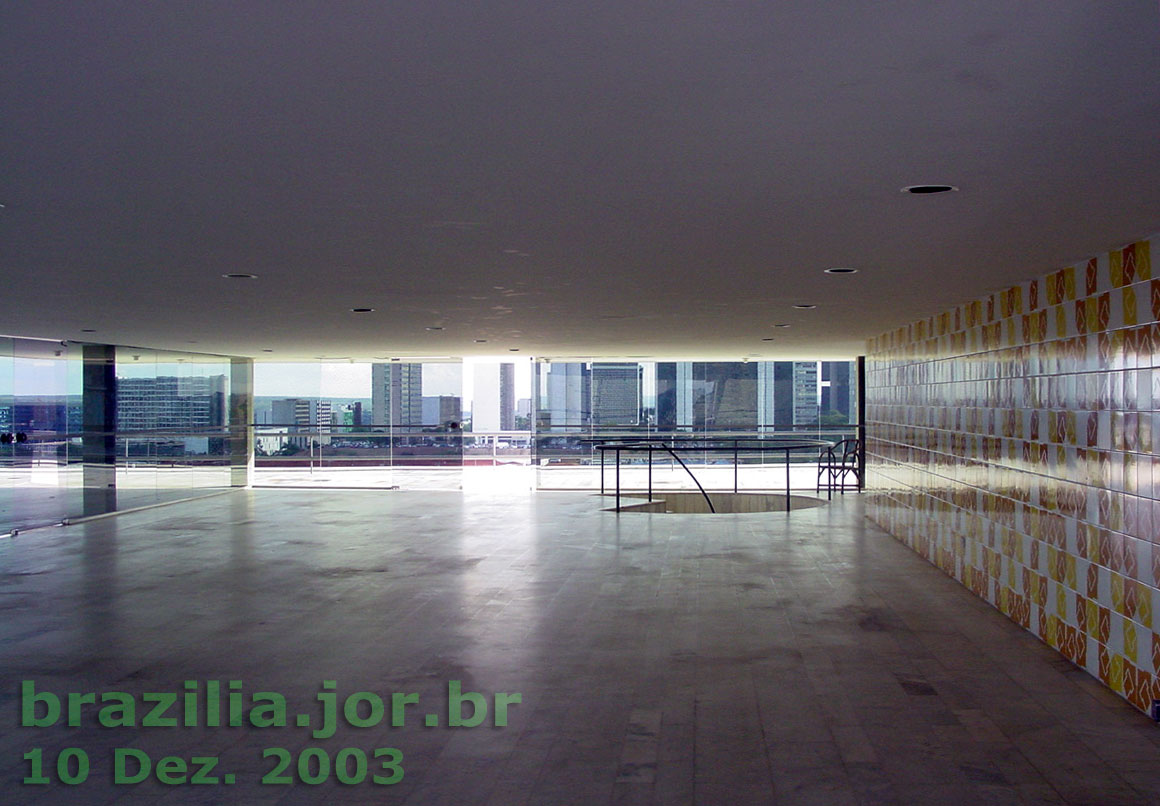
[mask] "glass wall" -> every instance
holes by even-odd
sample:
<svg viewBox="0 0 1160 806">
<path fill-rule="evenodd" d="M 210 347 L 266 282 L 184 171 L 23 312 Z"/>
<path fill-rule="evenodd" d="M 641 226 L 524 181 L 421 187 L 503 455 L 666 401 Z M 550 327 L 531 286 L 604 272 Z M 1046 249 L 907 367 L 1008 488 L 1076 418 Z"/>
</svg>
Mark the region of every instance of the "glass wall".
<svg viewBox="0 0 1160 806">
<path fill-rule="evenodd" d="M 0 338 L 0 534 L 92 515 L 175 500 L 231 487 L 231 470 L 229 414 L 231 358 L 71 342 L 5 337 Z"/>
<path fill-rule="evenodd" d="M 0 337 L 0 514 L 0 533 L 56 522 L 81 509 L 82 489 L 80 443 L 69 434 L 79 434 L 81 415 L 81 382 L 79 348 L 54 341 Z"/>
<path fill-rule="evenodd" d="M 602 462 L 593 445 L 600 441 L 649 438 L 691 443 L 694 437 L 705 450 L 682 449 L 682 460 L 702 465 L 733 465 L 733 456 L 706 449 L 728 445 L 733 438 L 797 434 L 835 441 L 856 434 L 858 404 L 855 362 L 793 361 L 789 362 L 542 362 L 535 365 L 535 458 L 538 488 L 599 486 L 599 476 L 575 470 Z M 758 450 L 741 453 L 738 460 L 744 465 L 784 464 L 784 453 L 779 450 L 768 455 Z M 748 474 L 749 481 L 760 486 L 785 486 L 784 476 Z M 795 462 L 812 463 L 818 456 L 805 450 L 795 456 Z M 793 486 L 813 486 L 802 472 Z"/>
<path fill-rule="evenodd" d="M 463 366 L 458 361 L 399 361 L 375 363 L 336 362 L 298 363 L 263 363 L 255 365 L 256 485 L 459 489 L 464 450 Z M 396 468 L 423 472 L 395 473 Z"/>
<path fill-rule="evenodd" d="M 166 352 L 128 347 L 115 348 L 116 404 L 116 481 L 118 509 L 144 506 L 230 488 L 229 404 L 231 372 L 230 359 L 219 356 Z"/>
</svg>

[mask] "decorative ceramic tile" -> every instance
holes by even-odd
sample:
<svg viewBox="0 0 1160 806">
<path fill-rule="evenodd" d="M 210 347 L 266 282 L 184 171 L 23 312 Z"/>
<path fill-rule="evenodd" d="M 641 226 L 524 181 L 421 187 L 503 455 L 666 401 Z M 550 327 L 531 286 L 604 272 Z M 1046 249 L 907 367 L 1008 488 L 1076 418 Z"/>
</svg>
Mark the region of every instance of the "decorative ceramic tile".
<svg viewBox="0 0 1160 806">
<path fill-rule="evenodd" d="M 867 349 L 867 486 L 870 517 L 935 565 L 1143 710 L 1160 694 L 1160 635 L 1156 631 L 1160 598 L 1160 457 L 1153 455 L 1160 438 L 1160 278 L 1153 279 L 1149 239 L 967 303 L 870 340 Z"/>
</svg>

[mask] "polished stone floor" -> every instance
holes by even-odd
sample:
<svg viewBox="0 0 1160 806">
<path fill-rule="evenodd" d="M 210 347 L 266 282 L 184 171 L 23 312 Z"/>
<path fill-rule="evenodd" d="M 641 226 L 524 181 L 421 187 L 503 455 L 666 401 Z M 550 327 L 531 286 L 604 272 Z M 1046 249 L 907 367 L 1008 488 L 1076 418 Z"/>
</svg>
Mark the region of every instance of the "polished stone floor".
<svg viewBox="0 0 1160 806">
<path fill-rule="evenodd" d="M 855 804 L 1160 803 L 1160 728 L 861 517 L 859 496 L 848 494 L 829 506 L 793 512 L 707 516 L 610 513 L 588 492 L 443 492 L 288 490 L 245 491 L 72 526 L 30 531 L 0 543 L 0 802 L 21 804 L 346 803 L 447 804 Z M 142 727 L 148 693 L 185 693 L 185 680 L 197 681 L 198 707 L 209 698 L 206 681 L 242 681 L 244 727 Z M 21 680 L 52 694 L 125 692 L 139 707 L 136 727 L 115 725 L 126 713 L 110 699 L 100 726 L 95 705 L 77 702 L 78 726 L 42 727 L 21 727 Z M 115 748 L 147 752 L 154 766 L 164 757 L 217 757 L 216 784 L 113 783 Z M 355 692 L 372 692 L 384 701 L 384 721 L 317 739 L 294 723 L 298 714 L 320 721 L 317 698 L 324 680 L 334 680 L 340 703 Z M 56 778 L 60 751 L 77 747 L 90 757 L 89 779 L 75 785 L 22 785 L 32 749 L 40 748 L 45 778 Z M 488 719 L 478 726 L 447 726 L 449 681 L 487 696 Z M 281 693 L 288 702 L 286 727 L 248 727 L 250 697 L 259 691 Z M 357 780 L 361 750 L 370 760 L 365 783 L 302 783 L 317 777 L 323 752 Z M 389 774 L 373 751 L 388 746 L 402 751 L 403 779 L 379 786 L 369 776 Z M 266 748 L 286 748 L 290 784 L 260 783 L 279 761 Z M 497 693 L 521 694 L 503 726 L 492 725 Z M 377 721 L 372 697 L 347 699 L 353 721 Z M 391 727 L 392 693 L 419 695 L 417 706 L 400 705 L 405 724 Z M 180 762 L 168 761 L 161 776 L 181 781 Z M 40 702 L 29 716 L 52 717 Z M 180 703 L 166 714 L 185 719 Z"/>
</svg>

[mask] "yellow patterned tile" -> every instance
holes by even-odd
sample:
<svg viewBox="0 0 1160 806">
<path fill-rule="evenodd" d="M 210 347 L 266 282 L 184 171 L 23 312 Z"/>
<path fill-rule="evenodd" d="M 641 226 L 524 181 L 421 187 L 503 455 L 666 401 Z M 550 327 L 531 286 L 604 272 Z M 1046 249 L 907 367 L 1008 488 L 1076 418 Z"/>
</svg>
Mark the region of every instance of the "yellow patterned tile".
<svg viewBox="0 0 1160 806">
<path fill-rule="evenodd" d="M 1073 590 L 1078 590 L 1076 556 L 1068 554 L 1065 559 L 1066 569 L 1066 582 L 1068 587 Z"/>
<path fill-rule="evenodd" d="M 1066 301 L 1074 301 L 1076 298 L 1076 289 L 1075 266 L 1069 266 L 1064 269 L 1064 292 Z"/>
<path fill-rule="evenodd" d="M 1137 640 L 1135 628 L 1130 620 L 1125 619 L 1123 623 L 1124 643 L 1124 653 L 1128 660 L 1133 664 L 1137 664 Z"/>
<path fill-rule="evenodd" d="M 1061 585 L 1056 585 L 1056 612 L 1060 619 L 1066 620 L 1067 610 L 1067 601 L 1066 588 Z"/>
<path fill-rule="evenodd" d="M 1135 275 L 1137 280 L 1150 280 L 1152 276 L 1150 258 L 1150 241 L 1143 241 L 1133 244 L 1135 256 Z"/>
<path fill-rule="evenodd" d="M 1067 321 L 1066 314 L 1062 306 L 1055 306 L 1056 318 L 1056 332 L 1059 337 L 1064 337 L 1067 332 Z M 1094 314 L 1094 304 L 1093 306 L 1093 316 Z"/>
<path fill-rule="evenodd" d="M 1087 611 L 1086 626 L 1087 634 L 1098 637 L 1099 633 L 1098 621 L 1099 617 L 1099 607 L 1097 602 L 1093 599 L 1088 599 L 1085 606 Z"/>
<path fill-rule="evenodd" d="M 1118 249 L 1110 251 L 1109 258 L 1109 273 L 1112 286 L 1118 288 L 1124 285 L 1123 258 L 1123 251 Z"/>
<path fill-rule="evenodd" d="M 1152 629 L 1153 625 L 1152 600 L 1151 589 L 1143 583 L 1138 581 L 1133 583 L 1136 587 L 1137 594 L 1136 599 L 1136 620 L 1148 629 Z"/>
<path fill-rule="evenodd" d="M 1109 665 L 1108 680 L 1108 685 L 1118 693 L 1123 694 L 1124 690 L 1123 679 L 1124 660 L 1122 656 L 1118 655 L 1112 655 Z"/>
</svg>

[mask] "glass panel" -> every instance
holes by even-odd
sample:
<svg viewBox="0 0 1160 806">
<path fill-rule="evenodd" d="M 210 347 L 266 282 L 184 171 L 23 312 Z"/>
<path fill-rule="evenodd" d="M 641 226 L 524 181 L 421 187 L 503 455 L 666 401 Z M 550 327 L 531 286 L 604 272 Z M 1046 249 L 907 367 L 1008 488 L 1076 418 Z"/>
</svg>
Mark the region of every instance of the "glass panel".
<svg viewBox="0 0 1160 806">
<path fill-rule="evenodd" d="M 117 508 L 124 509 L 169 501 L 230 487 L 228 432 L 230 360 L 217 356 L 153 351 L 141 348 L 118 347 L 116 353 L 117 397 Z"/>
<path fill-rule="evenodd" d="M 462 464 L 463 374 L 460 362 L 418 362 L 394 361 L 378 363 L 255 363 L 256 484 L 263 486 L 324 486 L 423 489 L 460 489 Z"/>
<path fill-rule="evenodd" d="M 79 432 L 77 401 L 69 396 L 78 375 L 69 368 L 70 349 L 58 341 L 5 338 L 0 341 L 0 471 L 3 475 L 4 495 L 0 503 L 0 533 L 59 522 L 78 508 L 80 486 L 69 465 L 70 426 Z"/>
<path fill-rule="evenodd" d="M 586 362 L 540 362 L 535 365 L 535 461 L 538 487 L 587 488 L 600 487 L 600 473 L 584 469 L 602 462 L 595 443 L 622 440 L 662 440 L 685 447 L 678 452 L 684 462 L 712 469 L 706 476 L 715 488 L 785 489 L 785 452 L 753 444 L 737 450 L 737 464 L 748 472 L 734 475 L 733 440 L 795 434 L 834 441 L 856 434 L 853 421 L 857 411 L 854 362 Z M 624 451 L 619 464 L 634 477 L 647 477 L 648 455 Z M 654 472 L 662 456 L 668 470 L 679 469 L 670 482 L 680 487 L 694 483 L 663 450 L 654 456 Z M 791 486 L 813 486 L 814 480 L 804 468 L 794 472 Z M 813 465 L 818 451 L 803 450 L 792 455 L 793 463 Z M 767 472 L 766 465 L 776 465 L 778 473 Z"/>
</svg>

